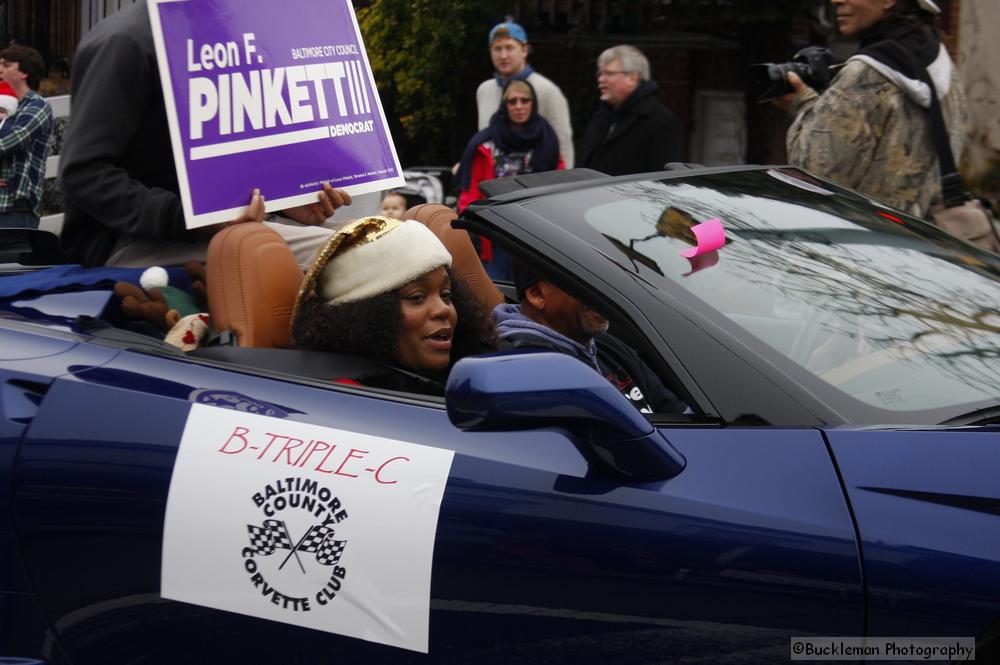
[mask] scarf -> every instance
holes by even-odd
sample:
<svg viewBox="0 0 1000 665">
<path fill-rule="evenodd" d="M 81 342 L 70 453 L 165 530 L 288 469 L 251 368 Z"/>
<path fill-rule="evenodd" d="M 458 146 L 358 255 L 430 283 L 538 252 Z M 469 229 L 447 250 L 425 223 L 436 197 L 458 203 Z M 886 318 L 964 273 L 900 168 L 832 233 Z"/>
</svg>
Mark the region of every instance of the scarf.
<svg viewBox="0 0 1000 665">
<path fill-rule="evenodd" d="M 925 69 L 931 65 L 938 56 L 940 49 L 940 42 L 935 32 L 918 23 L 891 21 L 880 21 L 871 27 L 860 36 L 860 48 L 857 55 L 865 55 L 888 66 L 911 79 L 919 80 L 921 76 L 917 68 L 918 64 Z M 916 60 L 901 53 L 899 47 L 905 51 L 916 56 Z"/>
<path fill-rule="evenodd" d="M 490 141 L 503 152 L 524 152 L 531 151 L 530 162 L 532 172 L 541 172 L 554 170 L 558 167 L 559 157 L 559 147 L 558 140 L 552 127 L 538 112 L 538 98 L 533 87 L 525 81 L 531 90 L 532 102 L 532 113 L 527 122 L 520 128 L 513 127 L 510 121 L 505 102 L 501 101 L 500 107 L 492 116 L 488 127 L 476 133 L 468 143 L 461 158 L 456 178 L 456 184 L 459 191 L 467 190 L 471 184 L 472 164 L 476 151 L 482 143 Z"/>
<path fill-rule="evenodd" d="M 520 305 L 502 304 L 495 307 L 492 313 L 492 317 L 496 326 L 499 341 L 502 343 L 518 336 L 537 338 L 540 347 L 552 349 L 578 358 L 598 371 L 596 343 L 592 337 L 587 345 L 583 345 L 542 324 L 538 323 L 524 315 Z"/>
<path fill-rule="evenodd" d="M 529 64 L 525 64 L 524 70 L 510 77 L 503 77 L 498 73 L 494 72 L 494 79 L 500 89 L 505 89 L 508 83 L 513 80 L 525 80 L 526 82 L 529 76 L 535 72 Z"/>
</svg>

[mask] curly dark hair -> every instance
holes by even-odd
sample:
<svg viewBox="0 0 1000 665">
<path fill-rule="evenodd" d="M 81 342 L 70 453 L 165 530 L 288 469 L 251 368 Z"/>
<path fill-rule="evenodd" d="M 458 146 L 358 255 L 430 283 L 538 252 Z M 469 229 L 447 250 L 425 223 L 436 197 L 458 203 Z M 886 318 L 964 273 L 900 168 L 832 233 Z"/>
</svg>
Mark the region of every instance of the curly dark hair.
<svg viewBox="0 0 1000 665">
<path fill-rule="evenodd" d="M 396 346 L 403 322 L 399 293 L 395 290 L 359 301 L 330 306 L 315 298 L 304 299 L 299 305 L 292 327 L 292 338 L 296 348 L 352 354 L 387 362 L 395 360 Z M 457 323 L 454 332 L 450 366 L 462 358 L 495 348 L 495 331 L 482 306 L 462 280 L 452 277 L 452 301 L 457 311 Z"/>
</svg>

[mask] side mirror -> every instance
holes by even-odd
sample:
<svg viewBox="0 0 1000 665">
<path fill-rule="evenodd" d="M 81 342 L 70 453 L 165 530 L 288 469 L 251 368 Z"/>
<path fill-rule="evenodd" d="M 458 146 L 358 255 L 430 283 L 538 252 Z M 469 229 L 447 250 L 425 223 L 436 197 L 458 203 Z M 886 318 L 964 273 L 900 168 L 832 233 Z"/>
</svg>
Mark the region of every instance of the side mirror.
<svg viewBox="0 0 1000 665">
<path fill-rule="evenodd" d="M 665 480 L 678 474 L 685 466 L 685 459 L 619 391 L 595 371 L 580 361 L 564 354 L 547 352 L 497 354 L 466 358 L 458 362 L 451 371 L 446 389 L 447 412 L 451 421 L 459 429 L 477 431 L 521 430 L 551 427 L 563 429 L 585 457 L 592 467 L 617 476 L 636 481 Z"/>
</svg>

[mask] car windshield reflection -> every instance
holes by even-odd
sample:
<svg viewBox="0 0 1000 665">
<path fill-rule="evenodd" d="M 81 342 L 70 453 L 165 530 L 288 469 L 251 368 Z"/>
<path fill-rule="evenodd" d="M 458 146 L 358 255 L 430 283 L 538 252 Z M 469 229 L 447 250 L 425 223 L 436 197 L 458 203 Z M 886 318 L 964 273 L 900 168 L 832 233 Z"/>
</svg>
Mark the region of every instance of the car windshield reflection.
<svg viewBox="0 0 1000 665">
<path fill-rule="evenodd" d="M 1000 388 L 1000 270 L 989 256 L 897 211 L 789 168 L 776 173 L 760 170 L 652 182 L 622 183 L 531 203 L 550 219 L 545 209 L 561 208 L 560 218 L 580 220 L 578 234 L 595 245 L 612 247 L 621 262 L 661 289 L 676 292 L 678 285 L 755 337 L 845 394 L 877 408 L 899 411 L 933 409 L 998 398 Z M 722 220 L 727 242 L 720 250 L 688 260 L 680 252 L 697 244 L 690 226 L 714 218 Z"/>
</svg>

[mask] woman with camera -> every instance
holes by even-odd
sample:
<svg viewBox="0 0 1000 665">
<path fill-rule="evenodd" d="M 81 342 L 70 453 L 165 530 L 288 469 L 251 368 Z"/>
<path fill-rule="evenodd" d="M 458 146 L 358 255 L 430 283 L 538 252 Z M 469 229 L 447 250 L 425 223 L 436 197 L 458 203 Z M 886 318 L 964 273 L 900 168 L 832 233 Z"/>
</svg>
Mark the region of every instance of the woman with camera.
<svg viewBox="0 0 1000 665">
<path fill-rule="evenodd" d="M 937 167 L 938 155 L 931 133 L 931 108 L 933 95 L 939 100 L 952 152 L 957 157 L 961 155 L 965 122 L 964 99 L 957 70 L 941 42 L 933 23 L 941 8 L 932 0 L 832 0 L 841 34 L 860 39 L 860 50 L 846 62 L 821 95 L 807 85 L 792 71 L 786 76 L 794 92 L 782 99 L 795 117 L 787 135 L 788 161 L 900 209 L 924 217 L 932 203 L 941 197 L 941 182 Z"/>
</svg>

